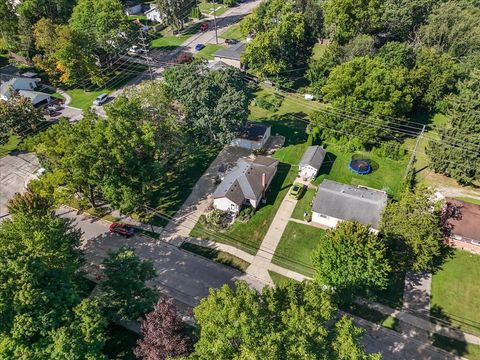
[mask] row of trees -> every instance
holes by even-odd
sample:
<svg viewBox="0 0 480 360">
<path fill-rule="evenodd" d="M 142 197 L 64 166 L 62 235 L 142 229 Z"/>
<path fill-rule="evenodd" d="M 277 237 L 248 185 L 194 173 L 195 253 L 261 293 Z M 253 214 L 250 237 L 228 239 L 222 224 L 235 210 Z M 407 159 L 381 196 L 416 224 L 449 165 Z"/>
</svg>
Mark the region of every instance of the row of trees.
<svg viewBox="0 0 480 360">
<path fill-rule="evenodd" d="M 0 227 L 0 357 L 7 359 L 107 359 L 102 351 L 106 338 L 105 331 L 108 321 L 119 319 L 133 319 L 150 310 L 156 299 L 156 293 L 145 287 L 145 281 L 155 276 L 152 263 L 140 261 L 131 249 L 124 248 L 110 255 L 104 262 L 105 277 L 101 284 L 101 295 L 95 298 L 89 298 L 85 283 L 82 279 L 83 254 L 79 249 L 81 234 L 69 220 L 55 216 L 53 200 L 28 191 L 25 195 L 17 195 L 8 203 L 11 219 L 2 220 Z"/>
<path fill-rule="evenodd" d="M 165 82 L 145 82 L 138 86 L 127 89 L 110 105 L 106 107 L 106 120 L 91 113 L 86 113 L 83 119 L 76 123 L 61 121 L 38 135 L 26 140 L 25 148 L 37 153 L 42 164 L 49 172 L 38 181 L 34 181 L 32 185 L 40 194 L 53 194 L 60 203 L 73 194 L 79 193 L 88 199 L 92 206 L 97 206 L 97 199 L 104 200 L 113 207 L 125 212 L 130 212 L 140 206 L 148 203 L 156 186 L 176 162 L 200 143 L 210 146 L 222 145 L 230 141 L 238 129 L 246 123 L 248 115 L 249 91 L 238 70 L 209 71 L 203 63 L 194 63 L 170 68 L 164 72 Z"/>
<path fill-rule="evenodd" d="M 312 114 L 312 123 L 320 129 L 324 138 L 331 139 L 349 138 L 355 146 L 370 148 L 379 146 L 386 140 L 403 140 L 407 131 L 397 125 L 404 120 L 441 112 L 448 116 L 449 122 L 440 133 L 442 143 L 431 143 L 432 169 L 453 177 L 463 183 L 471 183 L 479 180 L 479 165 L 477 160 L 480 143 L 477 136 L 479 123 L 475 98 L 465 98 L 467 91 L 474 93 L 478 75 L 475 69 L 480 59 L 480 6 L 471 0 L 451 1 L 427 0 L 378 1 L 374 0 L 328 0 L 320 3 L 268 0 L 243 22 L 242 31 L 254 37 L 245 50 L 244 63 L 261 77 L 297 77 L 307 65 L 306 77 L 310 82 L 309 91 L 332 106 Z M 321 52 L 311 54 L 312 45 L 320 38 L 328 38 Z M 458 106 L 460 100 L 464 103 L 463 109 Z M 448 144 L 456 145 L 459 149 L 453 149 Z"/>
<path fill-rule="evenodd" d="M 19 3 L 15 8 L 10 1 L 3 2 L 0 6 L 0 34 L 4 48 L 21 54 L 32 59 L 35 65 L 46 73 L 53 84 L 64 84 L 81 86 L 98 85 L 102 84 L 109 75 L 105 68 L 111 64 L 117 53 L 125 52 L 132 44 L 132 40 L 137 38 L 133 25 L 128 19 L 124 12 L 122 3 L 118 0 L 95 1 L 89 0 L 74 1 L 70 0 L 27 0 Z"/>
<path fill-rule="evenodd" d="M 106 359 L 103 349 L 106 338 L 106 327 L 109 321 L 136 319 L 153 308 L 152 312 L 146 315 L 141 327 L 143 335 L 134 352 L 138 358 L 157 360 L 170 358 L 195 359 L 221 359 L 244 358 L 287 359 L 298 357 L 311 359 L 340 358 L 371 359 L 380 359 L 378 354 L 366 355 L 361 345 L 362 331 L 346 316 L 339 317 L 332 293 L 314 281 L 275 288 L 265 288 L 261 294 L 239 281 L 233 289 L 227 286 L 214 290 L 194 309 L 197 329 L 193 334 L 181 320 L 172 299 L 162 298 L 153 306 L 159 295 L 144 285 L 156 275 L 151 262 L 140 260 L 131 248 L 123 248 L 104 259 L 100 290 L 95 298 L 91 298 L 82 280 L 83 253 L 79 249 L 81 233 L 73 227 L 71 221 L 55 215 L 53 200 L 29 191 L 24 195 L 16 195 L 8 204 L 11 217 L 0 224 L 0 357 L 20 359 Z"/>
</svg>

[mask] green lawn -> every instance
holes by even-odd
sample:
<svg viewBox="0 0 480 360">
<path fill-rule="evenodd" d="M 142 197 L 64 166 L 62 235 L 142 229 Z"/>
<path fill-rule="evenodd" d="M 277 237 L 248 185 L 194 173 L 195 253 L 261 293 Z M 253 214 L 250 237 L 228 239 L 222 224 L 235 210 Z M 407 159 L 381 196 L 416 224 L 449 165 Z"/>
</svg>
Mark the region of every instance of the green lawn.
<svg viewBox="0 0 480 360">
<path fill-rule="evenodd" d="M 197 223 L 191 233 L 192 236 L 230 244 L 249 253 L 254 255 L 257 251 L 277 211 L 283 199 L 287 193 L 296 176 L 296 171 L 286 164 L 280 164 L 277 172 L 266 194 L 267 200 L 266 204 L 259 207 L 253 217 L 246 223 L 236 222 L 225 231 L 220 233 L 205 229 L 200 223 Z"/>
<path fill-rule="evenodd" d="M 234 268 L 243 272 L 247 269 L 250 264 L 242 259 L 230 254 L 223 251 L 213 249 L 189 243 L 185 242 L 180 247 L 185 250 L 189 251 L 201 256 Z"/>
<path fill-rule="evenodd" d="M 192 36 L 198 32 L 201 25 L 201 23 L 196 23 L 189 26 L 183 31 L 177 35 L 173 35 L 166 29 L 160 33 L 159 32 L 159 37 L 151 41 L 150 46 L 152 48 L 168 51 L 175 49 Z"/>
<path fill-rule="evenodd" d="M 211 14 L 213 15 L 213 10 L 216 9 L 216 16 L 219 16 L 223 14 L 228 8 L 227 6 L 221 4 L 210 2 L 202 2 L 197 6 L 199 6 L 201 13 L 202 13 L 206 15 Z"/>
<path fill-rule="evenodd" d="M 441 270 L 434 274 L 432 280 L 431 311 L 432 316 L 443 320 L 468 332 L 478 335 L 480 335 L 480 255 L 475 255 L 465 251 L 460 250 L 456 250 L 453 257 L 444 263 Z"/>
<path fill-rule="evenodd" d="M 374 162 L 374 169 L 371 173 L 364 175 L 357 174 L 351 171 L 348 166 L 350 160 L 354 153 L 344 151 L 341 145 L 333 144 L 324 144 L 327 154 L 318 176 L 314 182 L 318 186 L 324 179 L 328 179 L 352 185 L 359 185 L 387 191 L 385 192 L 397 199 L 403 188 L 403 176 L 408 158 L 402 161 L 397 161 L 380 157 L 374 153 L 363 151 L 356 151 L 355 154 L 360 154 Z"/>
<path fill-rule="evenodd" d="M 286 285 L 292 282 L 296 282 L 296 280 L 292 279 L 278 273 L 269 270 L 268 272 L 272 280 L 276 286 L 281 286 Z"/>
<path fill-rule="evenodd" d="M 468 197 L 457 197 L 456 199 L 466 202 L 478 205 L 480 205 L 480 200 L 478 199 L 476 199 Z"/>
<path fill-rule="evenodd" d="M 433 334 L 433 345 L 437 347 L 445 350 L 456 355 L 472 360 L 480 360 L 480 345 L 475 345 L 445 337 L 437 334 Z"/>
<path fill-rule="evenodd" d="M 272 261 L 273 263 L 283 267 L 303 274 L 312 277 L 314 273 L 312 266 L 311 256 L 312 252 L 317 246 L 320 238 L 325 234 L 325 230 L 308 225 L 301 224 L 290 221 L 287 226 L 277 247 Z"/>
<path fill-rule="evenodd" d="M 293 218 L 301 220 L 304 220 L 304 214 L 306 211 L 309 215 L 311 212 L 311 206 L 316 193 L 316 188 L 310 187 L 309 187 L 301 198 L 299 199 L 292 215 L 292 219 Z"/>
<path fill-rule="evenodd" d="M 240 23 L 238 23 L 230 26 L 226 31 L 222 33 L 219 37 L 225 39 L 230 39 L 243 40 L 244 38 L 240 30 Z"/>
<path fill-rule="evenodd" d="M 207 44 L 203 49 L 195 53 L 194 57 L 198 59 L 200 59 L 213 60 L 214 58 L 213 54 L 220 49 L 225 48 L 225 47 L 221 45 L 211 44 Z"/>
<path fill-rule="evenodd" d="M 126 65 L 125 69 L 120 68 L 115 71 L 115 74 L 111 74 L 108 81 L 100 88 L 86 89 L 76 89 L 66 90 L 65 92 L 71 96 L 72 100 L 69 105 L 70 106 L 84 110 L 88 110 L 93 104 L 93 102 L 97 96 L 104 93 L 108 94 L 120 88 L 139 74 L 145 71 L 146 67 L 142 65 Z"/>
<path fill-rule="evenodd" d="M 312 54 L 312 58 L 314 59 L 318 59 L 324 52 L 327 46 L 328 45 L 317 43 L 316 43 L 313 48 Z"/>
<path fill-rule="evenodd" d="M 8 140 L 4 145 L 0 145 L 0 157 L 3 157 L 9 154 L 13 151 L 16 150 L 21 140 L 17 136 L 13 135 L 11 135 Z"/>
<path fill-rule="evenodd" d="M 106 93 L 112 92 L 104 89 L 96 91 L 86 91 L 82 89 L 73 89 L 71 90 L 67 90 L 66 93 L 71 96 L 72 100 L 69 104 L 69 106 L 77 108 L 84 110 L 88 110 L 92 105 L 95 98 L 101 94 Z"/>
</svg>

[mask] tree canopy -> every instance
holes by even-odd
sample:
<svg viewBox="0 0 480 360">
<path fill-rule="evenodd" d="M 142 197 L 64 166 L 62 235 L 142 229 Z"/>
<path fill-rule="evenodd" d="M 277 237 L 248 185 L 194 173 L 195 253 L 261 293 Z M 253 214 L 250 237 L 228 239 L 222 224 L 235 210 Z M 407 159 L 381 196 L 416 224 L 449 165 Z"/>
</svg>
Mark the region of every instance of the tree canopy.
<svg viewBox="0 0 480 360">
<path fill-rule="evenodd" d="M 429 146 L 428 153 L 431 159 L 431 167 L 437 172 L 450 176 L 463 184 L 471 184 L 476 181 L 480 180 L 480 163 L 479 159 L 480 147 L 480 70 L 473 70 L 468 79 L 460 83 L 458 87 L 458 94 L 449 96 L 446 102 L 446 113 L 449 121 L 448 126 L 440 130 L 440 139 L 447 144 L 457 146 L 457 149 L 431 139 Z"/>
<path fill-rule="evenodd" d="M 370 232 L 369 226 L 353 222 L 346 221 L 338 224 L 336 228 L 327 232 L 325 236 L 320 237 L 317 249 L 312 253 L 312 259 L 315 270 L 315 280 L 320 284 L 332 286 L 340 296 L 343 301 L 351 300 L 354 295 L 368 295 L 370 290 L 386 288 L 389 273 L 391 269 L 386 254 L 386 244 L 377 235 Z"/>
<path fill-rule="evenodd" d="M 112 319 L 135 320 L 144 313 L 150 311 L 158 296 L 156 291 L 146 286 L 146 281 L 153 279 L 156 275 L 156 272 L 151 261 L 146 261 L 142 260 L 137 256 L 132 248 L 126 247 L 122 247 L 116 252 L 112 253 L 103 261 L 104 269 L 104 277 L 101 283 L 102 294 L 101 295 L 101 302 L 106 311 L 107 315 Z"/>
<path fill-rule="evenodd" d="M 441 256 L 442 252 L 446 245 L 443 233 L 441 218 L 441 206 L 432 199 L 433 191 L 420 186 L 413 190 L 408 189 L 403 193 L 401 198 L 398 203 L 392 202 L 388 204 L 384 212 L 381 223 L 381 229 L 396 254 L 394 255 L 397 262 L 398 268 L 411 269 L 416 271 L 423 270 L 431 270 L 435 268 L 437 261 Z"/>
<path fill-rule="evenodd" d="M 166 87 L 173 98 L 180 103 L 185 114 L 185 124 L 182 128 L 190 138 L 197 141 L 223 145 L 230 142 L 234 137 L 236 133 L 247 121 L 249 112 L 250 92 L 239 70 L 232 68 L 214 71 L 208 69 L 204 63 L 200 62 L 191 63 L 168 68 L 164 73 Z"/>
<path fill-rule="evenodd" d="M 5 144 L 8 140 L 10 135 L 24 136 L 36 132 L 40 127 L 41 123 L 44 119 L 41 110 L 34 108 L 30 100 L 17 94 L 14 92 L 8 101 L 0 101 L 0 145 Z"/>
<path fill-rule="evenodd" d="M 199 338 L 192 357 L 196 359 L 229 359 L 233 358 L 244 359 L 259 358 L 276 360 L 296 358 L 309 359 L 338 358 L 351 358 L 349 354 L 356 354 L 356 359 L 379 359 L 379 354 L 366 355 L 361 345 L 360 330 L 353 325 L 351 319 L 344 317 L 337 322 L 334 318 L 335 308 L 330 299 L 330 295 L 320 287 L 311 282 L 299 284 L 291 283 L 284 287 L 276 288 L 265 288 L 261 294 L 250 288 L 244 283 L 238 282 L 234 290 L 226 285 L 217 290 L 210 290 L 210 295 L 202 300 L 193 311 L 199 328 Z M 336 325 L 331 329 L 332 321 Z"/>
</svg>

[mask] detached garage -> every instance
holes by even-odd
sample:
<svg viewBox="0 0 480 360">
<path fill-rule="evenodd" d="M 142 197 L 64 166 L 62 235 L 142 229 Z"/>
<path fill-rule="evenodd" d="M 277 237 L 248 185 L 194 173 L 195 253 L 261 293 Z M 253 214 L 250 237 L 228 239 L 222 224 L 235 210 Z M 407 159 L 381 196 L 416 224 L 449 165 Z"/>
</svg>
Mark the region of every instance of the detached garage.
<svg viewBox="0 0 480 360">
<path fill-rule="evenodd" d="M 258 150 L 264 147 L 264 146 L 271 134 L 271 126 L 267 125 L 253 123 L 249 123 L 237 133 L 237 137 L 231 142 L 231 145 L 234 146 L 252 150 Z"/>
<path fill-rule="evenodd" d="M 299 176 L 306 180 L 312 180 L 317 176 L 318 172 L 322 165 L 326 155 L 326 151 L 323 147 L 319 146 L 310 146 L 304 153 L 300 161 L 299 166 Z"/>
</svg>

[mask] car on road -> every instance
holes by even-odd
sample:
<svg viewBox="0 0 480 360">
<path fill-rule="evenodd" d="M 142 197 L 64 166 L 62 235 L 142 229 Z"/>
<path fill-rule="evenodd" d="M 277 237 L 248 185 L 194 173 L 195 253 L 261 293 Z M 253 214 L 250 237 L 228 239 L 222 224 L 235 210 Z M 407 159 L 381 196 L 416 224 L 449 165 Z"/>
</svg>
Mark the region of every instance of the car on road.
<svg viewBox="0 0 480 360">
<path fill-rule="evenodd" d="M 203 22 L 201 25 L 199 30 L 202 31 L 204 31 L 208 30 L 209 26 L 209 23 L 207 22 Z"/>
<path fill-rule="evenodd" d="M 140 47 L 136 45 L 134 45 L 128 50 L 128 54 L 132 56 L 141 55 L 143 55 L 144 54 L 144 50 Z"/>
<path fill-rule="evenodd" d="M 99 106 L 103 104 L 107 101 L 108 97 L 108 94 L 104 93 L 96 97 L 92 105 Z"/>
<path fill-rule="evenodd" d="M 195 45 L 195 50 L 198 51 L 203 50 L 201 49 L 205 48 L 205 45 L 200 43 Z"/>
<path fill-rule="evenodd" d="M 109 230 L 112 234 L 113 233 L 119 234 L 126 237 L 130 237 L 134 233 L 134 229 L 126 224 L 118 223 L 115 222 L 110 225 Z"/>
<path fill-rule="evenodd" d="M 228 45 L 234 45 L 238 43 L 239 41 L 236 39 L 225 39 L 225 43 Z"/>
<path fill-rule="evenodd" d="M 296 199 L 300 199 L 304 191 L 305 187 L 303 184 L 298 183 L 294 183 L 290 190 L 290 195 L 294 197 Z"/>
</svg>

